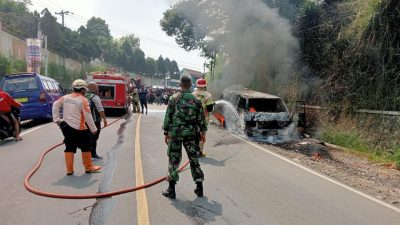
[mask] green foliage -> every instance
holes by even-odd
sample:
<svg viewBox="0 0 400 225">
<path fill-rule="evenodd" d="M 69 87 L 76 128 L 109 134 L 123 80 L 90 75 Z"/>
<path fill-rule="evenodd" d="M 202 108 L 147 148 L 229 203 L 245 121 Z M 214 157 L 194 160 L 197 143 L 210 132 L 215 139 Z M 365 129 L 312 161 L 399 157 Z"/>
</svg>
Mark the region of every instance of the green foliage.
<svg viewBox="0 0 400 225">
<path fill-rule="evenodd" d="M 339 146 L 346 148 L 348 150 L 366 157 L 371 161 L 376 162 L 385 162 L 390 161 L 390 155 L 385 152 L 387 151 L 381 151 L 376 147 L 369 145 L 356 131 L 352 130 L 339 130 L 336 128 L 330 127 L 322 130 L 318 138 L 323 141 Z"/>
<path fill-rule="evenodd" d="M 7 57 L 0 55 L 0 76 L 4 76 L 5 74 L 9 74 L 11 71 L 11 63 L 9 59 Z"/>
<path fill-rule="evenodd" d="M 11 59 L 4 56 L 0 55 L 0 77 L 5 75 L 6 74 L 10 74 L 15 73 L 22 72 L 26 71 L 26 64 L 24 61 L 20 61 L 15 59 Z"/>
<path fill-rule="evenodd" d="M 396 146 L 395 151 L 394 149 L 393 159 L 395 163 L 397 168 L 400 169 L 400 146 Z"/>
<path fill-rule="evenodd" d="M 63 88 L 69 88 L 74 80 L 77 79 L 84 79 L 83 75 L 81 72 L 77 71 L 73 71 L 67 70 L 63 65 L 53 64 L 55 63 L 50 63 L 48 67 L 48 71 L 49 77 L 50 77 L 56 80 L 60 83 Z M 40 70 L 44 71 L 44 67 Z"/>
</svg>

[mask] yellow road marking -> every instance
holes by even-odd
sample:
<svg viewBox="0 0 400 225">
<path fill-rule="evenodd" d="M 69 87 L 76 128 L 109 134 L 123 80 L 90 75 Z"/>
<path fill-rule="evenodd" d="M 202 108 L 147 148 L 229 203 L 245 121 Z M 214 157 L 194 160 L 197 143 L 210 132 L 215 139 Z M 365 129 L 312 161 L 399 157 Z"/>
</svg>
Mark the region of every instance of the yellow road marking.
<svg viewBox="0 0 400 225">
<path fill-rule="evenodd" d="M 135 143 L 135 157 L 136 179 L 136 184 L 137 186 L 145 184 L 144 183 L 143 168 L 142 168 L 140 144 L 140 133 L 141 115 L 139 115 L 137 122 L 136 128 Z M 149 219 L 148 206 L 147 198 L 145 189 L 143 189 L 136 192 L 137 204 L 137 215 L 138 225 L 150 225 Z"/>
</svg>

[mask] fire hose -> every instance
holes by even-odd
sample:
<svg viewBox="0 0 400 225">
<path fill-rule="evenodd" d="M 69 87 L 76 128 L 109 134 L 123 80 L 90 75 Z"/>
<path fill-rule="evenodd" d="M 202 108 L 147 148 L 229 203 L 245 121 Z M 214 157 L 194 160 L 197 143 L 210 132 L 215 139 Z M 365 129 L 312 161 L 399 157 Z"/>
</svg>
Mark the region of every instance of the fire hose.
<svg viewBox="0 0 400 225">
<path fill-rule="evenodd" d="M 47 154 L 59 147 L 65 143 L 59 143 L 44 151 L 41 155 L 39 159 L 34 167 L 28 174 L 25 178 L 24 183 L 25 188 L 30 192 L 37 195 L 45 197 L 63 199 L 84 199 L 105 198 L 119 195 L 134 192 L 143 189 L 151 187 L 164 181 L 168 178 L 166 177 L 161 177 L 153 181 L 144 184 L 139 186 L 108 192 L 99 193 L 93 194 L 68 194 L 52 193 L 43 191 L 35 188 L 30 184 L 30 180 L 34 175 L 40 168 Z M 182 172 L 189 163 L 189 161 L 187 161 L 179 168 L 179 172 Z M 120 120 L 125 117 L 122 117 L 109 124 L 106 128 L 114 124 Z"/>
</svg>

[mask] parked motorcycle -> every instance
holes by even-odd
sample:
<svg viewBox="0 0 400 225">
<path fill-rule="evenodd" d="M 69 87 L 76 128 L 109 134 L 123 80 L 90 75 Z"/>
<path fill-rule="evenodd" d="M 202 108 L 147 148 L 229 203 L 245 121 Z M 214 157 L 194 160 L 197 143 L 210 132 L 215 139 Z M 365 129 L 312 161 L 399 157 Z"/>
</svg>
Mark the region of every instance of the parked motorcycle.
<svg viewBox="0 0 400 225">
<path fill-rule="evenodd" d="M 0 140 L 3 140 L 15 136 L 14 122 L 4 113 L 1 113 L 0 111 Z M 20 110 L 17 108 L 13 108 L 11 112 L 18 121 L 20 121 L 20 116 L 19 118 Z"/>
</svg>

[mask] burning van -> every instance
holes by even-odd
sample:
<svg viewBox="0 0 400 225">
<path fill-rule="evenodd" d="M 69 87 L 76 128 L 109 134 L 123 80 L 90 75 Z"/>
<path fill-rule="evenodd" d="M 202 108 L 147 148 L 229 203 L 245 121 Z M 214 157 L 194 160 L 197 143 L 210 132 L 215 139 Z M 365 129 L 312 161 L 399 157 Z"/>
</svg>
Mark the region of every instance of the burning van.
<svg viewBox="0 0 400 225">
<path fill-rule="evenodd" d="M 214 112 L 215 118 L 224 126 L 231 130 L 239 130 L 250 136 L 262 135 L 265 136 L 278 134 L 279 130 L 286 128 L 291 124 L 292 120 L 287 107 L 284 102 L 280 97 L 254 91 L 247 89 L 238 91 L 236 90 L 225 90 L 221 96 L 222 100 L 217 102 Z"/>
</svg>

